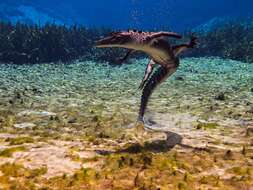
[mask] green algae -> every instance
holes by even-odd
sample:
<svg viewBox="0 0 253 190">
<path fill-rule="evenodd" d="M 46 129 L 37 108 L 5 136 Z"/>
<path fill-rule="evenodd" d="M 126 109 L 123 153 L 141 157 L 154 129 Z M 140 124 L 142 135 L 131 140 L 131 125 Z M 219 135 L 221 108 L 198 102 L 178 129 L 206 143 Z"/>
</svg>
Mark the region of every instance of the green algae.
<svg viewBox="0 0 253 190">
<path fill-rule="evenodd" d="M 31 170 L 28 171 L 30 172 L 26 174 L 26 177 L 29 178 L 35 178 L 35 177 L 43 175 L 47 173 L 48 171 L 47 167 L 43 166 L 45 167 L 38 168 Z"/>
<path fill-rule="evenodd" d="M 9 128 L 14 126 L 13 125 L 15 124 L 15 117 L 11 115 L 7 116 L 7 117 L 4 121 L 2 125 L 4 129 L 5 128 Z"/>
<path fill-rule="evenodd" d="M 208 184 L 211 185 L 209 184 L 217 186 L 219 183 L 219 177 L 218 176 L 210 175 L 208 176 L 204 176 L 200 179 L 200 183 L 203 184 Z"/>
<path fill-rule="evenodd" d="M 250 168 L 246 167 L 234 167 L 226 171 L 232 173 L 233 173 L 237 175 L 242 176 L 249 175 L 250 177 L 252 170 L 251 172 Z"/>
<path fill-rule="evenodd" d="M 52 189 L 52 187 L 57 187 L 57 189 L 78 189 L 82 188 L 89 189 L 101 189 L 105 188 L 122 190 L 127 189 L 157 189 L 159 188 L 163 190 L 172 189 L 192 190 L 203 185 L 207 185 L 211 188 L 224 189 L 231 189 L 226 180 L 224 181 L 217 176 L 213 175 L 203 176 L 198 176 L 199 172 L 194 172 L 190 168 L 184 167 L 182 163 L 190 162 L 189 166 L 194 168 L 194 163 L 192 163 L 193 153 L 192 152 L 184 153 L 170 152 L 162 154 L 152 154 L 143 152 L 138 154 L 129 154 L 125 153 L 119 154 L 114 154 L 98 158 L 94 161 L 104 160 L 102 166 L 99 170 L 90 168 L 81 169 L 77 171 L 72 175 L 65 174 L 61 176 L 48 179 L 42 178 L 40 177 L 48 170 L 45 168 L 39 168 L 36 170 L 29 170 L 20 165 L 10 164 L 0 167 L 1 170 L 4 174 L 6 181 L 6 185 L 8 182 L 8 176 L 14 177 L 13 184 L 20 188 L 23 187 L 29 183 L 30 187 L 36 184 L 40 181 L 40 187 L 47 189 Z M 24 181 L 20 181 L 17 179 L 23 176 L 27 176 Z M 205 160 L 205 154 L 198 154 L 201 159 Z M 3 175 L 0 179 L 4 184 Z M 231 172 L 233 172 L 238 169 L 231 169 Z M 250 182 L 246 181 L 247 185 Z M 198 165 L 202 165 L 200 162 Z M 88 162 L 92 160 L 87 160 Z"/>
<path fill-rule="evenodd" d="M 0 171 L 1 171 L 3 175 L 1 176 L 0 177 L 0 181 L 1 187 L 4 187 L 4 189 L 18 190 L 21 189 L 39 189 L 37 188 L 36 187 L 36 180 L 33 180 L 43 175 L 47 172 L 47 168 L 45 167 L 34 169 L 28 169 L 23 166 L 24 165 L 13 163 L 6 163 L 0 166 Z M 25 179 L 23 180 L 19 180 L 23 178 Z"/>
<path fill-rule="evenodd" d="M 208 130 L 209 129 L 218 129 L 216 128 L 220 126 L 216 123 L 203 123 L 199 122 L 196 126 L 195 128 L 198 129 Z"/>
<path fill-rule="evenodd" d="M 0 168 L 1 172 L 6 176 L 17 177 L 21 175 L 22 175 L 20 170 L 23 169 L 23 166 L 18 164 L 12 163 L 14 164 L 8 163 L 1 165 Z"/>
<path fill-rule="evenodd" d="M 0 157 L 11 157 L 13 153 L 21 151 L 25 151 L 26 149 L 26 147 L 24 146 L 19 146 L 15 147 L 7 148 L 5 149 L 0 151 Z"/>
<path fill-rule="evenodd" d="M 15 138 L 8 138 L 4 141 L 9 142 L 9 145 L 21 145 L 27 143 L 33 143 L 36 141 L 31 137 L 19 137 Z"/>
<path fill-rule="evenodd" d="M 188 190 L 187 184 L 183 183 L 185 182 L 180 182 L 178 185 L 178 190 Z"/>
</svg>

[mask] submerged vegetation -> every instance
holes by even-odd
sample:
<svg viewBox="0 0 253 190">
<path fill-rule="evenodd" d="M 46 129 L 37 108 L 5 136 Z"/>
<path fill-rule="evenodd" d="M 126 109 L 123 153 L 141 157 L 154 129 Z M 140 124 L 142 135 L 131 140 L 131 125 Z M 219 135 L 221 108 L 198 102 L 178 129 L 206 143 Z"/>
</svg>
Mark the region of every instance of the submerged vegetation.
<svg viewBox="0 0 253 190">
<path fill-rule="evenodd" d="M 23 146 L 19 146 L 17 147 L 13 147 L 5 149 L 0 151 L 0 157 L 11 157 L 14 152 L 20 151 L 24 151 L 25 149 L 25 147 Z"/>
<path fill-rule="evenodd" d="M 71 26 L 67 26 L 54 24 L 47 24 L 43 26 L 35 25 L 30 25 L 19 23 L 13 24 L 4 22 L 0 22 L 0 62 L 7 63 L 23 64 L 24 63 L 34 63 L 55 62 L 59 61 L 66 62 L 81 58 L 81 59 L 99 61 L 107 61 L 117 65 L 117 58 L 123 54 L 124 50 L 118 49 L 100 49 L 94 48 L 94 41 L 106 35 L 112 31 L 111 29 L 101 28 L 87 28 L 83 26 L 79 26 L 75 25 Z M 214 29 L 208 32 L 198 31 L 196 35 L 199 37 L 200 44 L 198 49 L 192 51 L 185 56 L 199 57 L 200 56 L 218 56 L 248 62 L 253 62 L 253 25 L 251 24 L 245 25 L 238 22 L 231 24 L 227 24 L 220 28 Z"/>
<path fill-rule="evenodd" d="M 246 62 L 253 63 L 253 23 L 235 22 L 225 24 L 224 26 L 212 30 L 208 32 L 198 32 L 198 36 L 200 37 L 200 44 L 198 49 L 191 52 L 187 56 L 199 56 L 197 57 L 206 56 L 219 56 L 219 57 L 232 59 Z"/>
<path fill-rule="evenodd" d="M 85 27 L 76 25 L 70 26 L 51 24 L 47 24 L 43 26 L 18 23 L 14 25 L 10 23 L 0 22 L 0 62 L 7 63 L 23 64 L 24 63 L 36 63 L 55 62 L 59 61 L 66 62 L 80 58 L 86 58 L 92 60 L 100 60 L 109 61 L 107 54 L 112 55 L 117 52 L 109 50 L 101 51 L 97 50 L 93 47 L 94 41 L 98 39 L 102 36 L 110 32 L 110 30 L 105 28 L 97 29 L 89 29 Z"/>
</svg>

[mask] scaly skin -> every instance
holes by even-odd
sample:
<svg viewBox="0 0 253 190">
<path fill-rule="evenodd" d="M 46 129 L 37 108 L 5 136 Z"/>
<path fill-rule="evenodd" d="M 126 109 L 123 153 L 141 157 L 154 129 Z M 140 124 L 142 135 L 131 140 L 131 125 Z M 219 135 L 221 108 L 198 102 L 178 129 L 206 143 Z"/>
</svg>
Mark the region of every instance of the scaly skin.
<svg viewBox="0 0 253 190">
<path fill-rule="evenodd" d="M 141 102 L 138 119 L 139 122 L 143 122 L 144 124 L 144 113 L 145 113 L 148 101 L 155 88 L 164 81 L 175 72 L 179 64 L 179 62 L 175 62 L 175 64 L 171 65 L 169 66 L 171 67 L 162 67 L 164 66 L 159 67 L 157 71 L 153 74 L 144 87 L 142 93 Z"/>
<path fill-rule="evenodd" d="M 136 51 L 140 51 L 144 52 L 150 56 L 151 58 L 150 62 L 147 67 L 144 77 L 140 86 L 140 89 L 143 89 L 141 100 L 141 104 L 139 112 L 138 121 L 145 123 L 144 122 L 144 114 L 146 110 L 149 99 L 153 92 L 156 87 L 164 81 L 176 71 L 180 63 L 178 57 L 180 53 L 189 48 L 195 48 L 196 44 L 197 37 L 191 36 L 190 43 L 171 46 L 165 38 L 171 37 L 179 39 L 182 38 L 180 35 L 172 32 L 145 32 L 133 30 L 133 31 L 114 32 L 110 36 L 98 41 L 95 45 L 100 48 L 109 47 L 115 47 L 126 48 L 130 50 L 125 57 L 120 61 L 125 61 L 131 54 Z M 160 65 L 157 71 L 151 76 L 153 69 L 154 64 Z"/>
</svg>

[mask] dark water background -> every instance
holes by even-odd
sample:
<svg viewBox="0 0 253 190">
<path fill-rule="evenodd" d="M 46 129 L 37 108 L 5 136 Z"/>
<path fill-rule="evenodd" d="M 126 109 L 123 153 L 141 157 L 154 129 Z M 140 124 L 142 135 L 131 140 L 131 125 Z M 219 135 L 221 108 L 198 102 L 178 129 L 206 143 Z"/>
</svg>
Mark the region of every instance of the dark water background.
<svg viewBox="0 0 253 190">
<path fill-rule="evenodd" d="M 16 7 L 22 5 L 34 7 L 38 12 L 42 12 L 56 19 L 60 19 L 62 22 L 71 24 L 76 23 L 83 24 L 87 26 L 104 26 L 114 28 L 133 28 L 151 29 L 165 27 L 169 27 L 179 31 L 184 30 L 187 28 L 193 28 L 210 20 L 217 17 L 220 18 L 243 18 L 253 16 L 253 0 L 204 0 L 191 0 L 187 1 L 183 0 L 105 0 L 95 0 L 91 1 L 77 0 L 67 1 L 69 0 L 32 0 L 1 0 L 0 4 L 7 4 L 11 7 Z M 10 10 L 8 14 L 19 14 L 18 12 L 14 13 L 15 12 Z"/>
</svg>

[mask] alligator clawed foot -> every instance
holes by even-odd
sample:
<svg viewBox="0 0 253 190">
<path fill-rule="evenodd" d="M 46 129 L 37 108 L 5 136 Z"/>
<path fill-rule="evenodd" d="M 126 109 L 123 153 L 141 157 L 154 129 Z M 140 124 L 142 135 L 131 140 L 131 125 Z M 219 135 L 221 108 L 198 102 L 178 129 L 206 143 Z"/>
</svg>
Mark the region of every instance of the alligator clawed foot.
<svg viewBox="0 0 253 190">
<path fill-rule="evenodd" d="M 145 123 L 143 122 L 138 121 L 135 126 L 135 135 L 138 137 L 144 137 L 146 132 L 145 127 Z"/>
<path fill-rule="evenodd" d="M 132 129 L 135 131 L 135 135 L 137 138 L 148 139 L 146 138 L 151 138 L 153 137 L 155 133 L 157 133 L 152 127 L 157 125 L 158 124 L 154 121 L 150 119 L 146 121 L 146 119 L 144 122 L 144 119 L 138 119 L 138 121 L 136 123 L 134 128 Z"/>
<path fill-rule="evenodd" d="M 194 48 L 199 44 L 198 40 L 198 36 L 197 38 L 193 32 L 190 36 L 190 41 L 189 46 L 190 48 Z"/>
<path fill-rule="evenodd" d="M 153 131 L 149 129 L 148 125 L 143 121 L 142 120 L 138 120 L 128 131 L 130 135 L 140 143 L 144 142 L 144 141 L 153 137 Z"/>
</svg>

